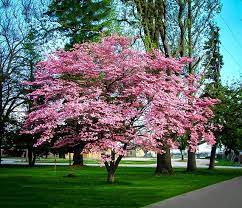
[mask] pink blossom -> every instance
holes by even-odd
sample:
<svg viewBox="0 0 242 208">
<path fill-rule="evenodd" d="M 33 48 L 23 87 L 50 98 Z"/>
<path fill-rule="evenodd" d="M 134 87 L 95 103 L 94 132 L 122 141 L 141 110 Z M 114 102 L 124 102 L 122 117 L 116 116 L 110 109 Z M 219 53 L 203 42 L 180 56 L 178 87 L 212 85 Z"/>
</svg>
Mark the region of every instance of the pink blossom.
<svg viewBox="0 0 242 208">
<path fill-rule="evenodd" d="M 102 159 L 109 163 L 113 160 L 111 153 L 121 156 L 126 155 L 127 150 L 137 146 L 145 149 L 163 153 L 163 146 L 167 145 L 171 148 L 178 147 L 175 137 L 190 133 L 189 145 L 195 151 L 201 139 L 211 144 L 216 141 L 210 129 L 209 120 L 213 115 L 210 108 L 218 101 L 208 98 L 199 98 L 199 78 L 193 75 L 181 76 L 184 65 L 192 60 L 185 58 L 178 60 L 171 58 L 165 58 L 159 51 L 155 50 L 150 54 L 132 49 L 128 38 L 116 36 L 105 37 L 100 43 L 86 43 L 77 45 L 70 51 L 61 50 L 54 53 L 45 61 L 39 62 L 34 82 L 25 82 L 26 85 L 33 86 L 35 90 L 29 94 L 34 103 L 32 111 L 26 118 L 23 133 L 34 134 L 39 134 L 40 138 L 35 145 L 55 140 L 55 147 L 68 146 L 74 146 L 79 143 L 85 143 L 84 152 L 102 152 Z"/>
</svg>

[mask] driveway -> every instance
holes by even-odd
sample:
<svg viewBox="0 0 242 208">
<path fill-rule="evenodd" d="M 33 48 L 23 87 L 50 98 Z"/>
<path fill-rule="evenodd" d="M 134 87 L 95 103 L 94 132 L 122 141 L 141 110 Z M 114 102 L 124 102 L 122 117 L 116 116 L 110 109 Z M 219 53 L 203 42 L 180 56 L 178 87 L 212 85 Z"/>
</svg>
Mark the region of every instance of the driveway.
<svg viewBox="0 0 242 208">
<path fill-rule="evenodd" d="M 151 205 L 144 207 L 147 208 L 242 208 L 242 177 L 238 177 L 233 179 L 216 184 L 191 192 L 171 198 Z"/>
</svg>

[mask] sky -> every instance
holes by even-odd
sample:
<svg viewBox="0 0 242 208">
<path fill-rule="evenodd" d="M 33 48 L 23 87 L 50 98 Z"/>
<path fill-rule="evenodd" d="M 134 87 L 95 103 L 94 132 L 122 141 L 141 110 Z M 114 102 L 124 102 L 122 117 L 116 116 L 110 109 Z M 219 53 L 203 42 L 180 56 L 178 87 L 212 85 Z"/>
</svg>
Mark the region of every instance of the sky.
<svg viewBox="0 0 242 208">
<path fill-rule="evenodd" d="M 242 81 L 242 0 L 221 0 L 222 4 L 223 4 L 221 12 L 216 19 L 217 23 L 220 28 L 220 37 L 221 45 L 220 50 L 223 56 L 224 65 L 221 71 L 222 83 L 227 84 L 225 83 L 232 84 L 236 80 Z"/>
</svg>

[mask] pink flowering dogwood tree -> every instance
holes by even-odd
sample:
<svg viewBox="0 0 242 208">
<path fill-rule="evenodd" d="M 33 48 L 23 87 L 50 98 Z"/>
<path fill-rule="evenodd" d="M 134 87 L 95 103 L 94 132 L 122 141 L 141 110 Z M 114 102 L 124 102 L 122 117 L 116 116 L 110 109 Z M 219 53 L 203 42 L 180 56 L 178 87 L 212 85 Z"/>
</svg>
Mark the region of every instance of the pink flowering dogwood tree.
<svg viewBox="0 0 242 208">
<path fill-rule="evenodd" d="M 210 107 L 217 102 L 209 98 L 199 98 L 197 94 L 198 88 L 197 84 L 198 80 L 194 75 L 182 75 L 184 66 L 189 60 L 185 58 L 177 60 L 165 57 L 158 51 L 153 51 L 149 53 L 132 49 L 130 39 L 118 36 L 105 37 L 98 43 L 86 43 L 77 45 L 70 51 L 60 50 L 50 55 L 46 60 L 39 63 L 37 69 L 34 82 L 25 82 L 26 85 L 32 86 L 35 90 L 29 94 L 34 104 L 32 111 L 26 118 L 23 133 L 41 135 L 36 145 L 37 146 L 55 139 L 55 147 L 82 145 L 83 152 L 101 152 L 103 162 L 108 172 L 108 182 L 114 182 L 114 174 L 121 160 L 129 148 L 137 146 L 147 150 L 152 150 L 160 153 L 164 152 L 163 145 L 167 145 L 171 148 L 178 146 L 174 138 L 189 132 L 191 136 L 188 144 L 195 150 L 199 141 L 204 139 L 212 145 L 215 139 L 209 128 L 208 121 L 212 114 Z"/>
</svg>

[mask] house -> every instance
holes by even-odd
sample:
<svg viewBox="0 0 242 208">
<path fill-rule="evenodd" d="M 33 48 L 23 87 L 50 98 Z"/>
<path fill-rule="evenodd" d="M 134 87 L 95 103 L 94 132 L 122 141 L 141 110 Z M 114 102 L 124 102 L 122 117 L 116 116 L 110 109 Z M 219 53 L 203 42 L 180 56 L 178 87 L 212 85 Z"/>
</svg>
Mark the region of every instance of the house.
<svg viewBox="0 0 242 208">
<path fill-rule="evenodd" d="M 126 157 L 136 157 L 140 158 L 147 157 L 156 157 L 156 153 L 151 151 L 145 151 L 139 148 L 135 148 L 137 149 L 131 149 L 127 151 L 127 153 Z M 101 158 L 101 153 L 97 153 L 99 152 L 95 153 L 91 153 L 83 154 L 83 158 L 86 159 L 97 159 L 97 160 Z M 65 158 L 73 158 L 73 153 L 70 153 L 70 156 L 69 153 L 66 153 L 65 156 Z"/>
</svg>

